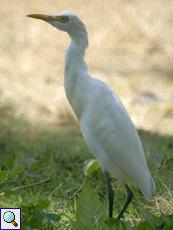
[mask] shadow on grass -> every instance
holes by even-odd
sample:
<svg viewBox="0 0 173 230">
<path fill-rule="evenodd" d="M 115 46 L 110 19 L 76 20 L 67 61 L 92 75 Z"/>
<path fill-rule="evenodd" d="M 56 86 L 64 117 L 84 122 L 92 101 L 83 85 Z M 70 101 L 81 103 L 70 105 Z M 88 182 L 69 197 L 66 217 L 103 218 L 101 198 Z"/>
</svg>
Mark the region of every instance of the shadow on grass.
<svg viewBox="0 0 173 230">
<path fill-rule="evenodd" d="M 88 152 L 86 145 L 82 137 L 79 126 L 75 124 L 70 124 L 68 120 L 65 124 L 64 119 L 62 124 L 34 124 L 28 120 L 26 116 L 17 114 L 15 108 L 12 104 L 0 106 L 0 154 L 1 162 L 0 169 L 6 169 L 6 161 L 10 155 L 19 155 L 24 161 L 24 158 L 31 157 L 38 159 L 38 160 L 47 162 L 52 155 L 55 161 L 66 161 L 65 167 L 68 167 L 68 161 L 80 160 L 81 162 L 85 160 L 84 155 L 92 156 L 92 154 Z M 20 164 L 23 160 L 21 159 Z"/>
<path fill-rule="evenodd" d="M 10 154 L 17 152 L 21 152 L 26 155 L 31 156 L 41 154 L 46 154 L 46 152 L 51 152 L 54 147 L 58 151 L 60 145 L 64 147 L 75 149 L 76 153 L 80 148 L 87 148 L 81 133 L 79 126 L 75 124 L 68 121 L 62 124 L 33 124 L 27 119 L 25 115 L 17 115 L 15 108 L 11 103 L 7 105 L 0 105 L 0 153 L 1 159 L 5 160 Z M 145 152 L 148 158 L 149 153 L 159 153 L 165 155 L 169 155 L 169 153 L 173 151 L 173 136 L 162 136 L 148 131 L 142 130 L 138 130 L 139 135 Z"/>
</svg>

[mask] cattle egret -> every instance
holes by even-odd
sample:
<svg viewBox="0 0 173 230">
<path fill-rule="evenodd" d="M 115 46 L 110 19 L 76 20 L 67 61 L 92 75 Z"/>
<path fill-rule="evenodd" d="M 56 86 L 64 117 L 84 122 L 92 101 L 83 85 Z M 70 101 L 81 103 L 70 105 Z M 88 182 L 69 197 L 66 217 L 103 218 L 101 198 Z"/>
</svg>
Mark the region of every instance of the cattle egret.
<svg viewBox="0 0 173 230">
<path fill-rule="evenodd" d="M 138 185 L 146 200 L 151 201 L 155 195 L 155 184 L 150 174 L 146 161 L 142 146 L 139 137 L 130 117 L 118 96 L 108 84 L 101 80 L 91 77 L 88 73 L 87 65 L 84 60 L 85 50 L 88 44 L 88 38 L 86 28 L 82 21 L 73 12 L 64 12 L 52 15 L 34 14 L 26 15 L 29 17 L 42 20 L 47 22 L 58 29 L 67 32 L 71 38 L 71 44 L 67 47 L 65 55 L 64 80 L 66 96 L 74 112 L 80 123 L 82 134 L 91 152 L 98 160 L 100 167 L 105 173 L 108 187 L 109 209 L 109 217 L 112 218 L 113 212 L 113 200 L 114 194 L 109 175 L 109 171 L 120 182 L 124 184 L 127 191 L 127 197 L 124 205 L 117 217 L 119 220 L 131 201 L 133 196 L 132 192 L 127 184 L 132 183 Z"/>
</svg>

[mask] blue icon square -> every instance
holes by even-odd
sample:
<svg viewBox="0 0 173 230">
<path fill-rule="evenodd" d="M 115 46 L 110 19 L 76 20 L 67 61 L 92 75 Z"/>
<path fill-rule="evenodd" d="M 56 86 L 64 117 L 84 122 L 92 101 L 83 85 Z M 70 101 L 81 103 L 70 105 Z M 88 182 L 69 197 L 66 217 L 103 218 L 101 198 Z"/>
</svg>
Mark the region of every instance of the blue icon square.
<svg viewBox="0 0 173 230">
<path fill-rule="evenodd" d="M 14 229 L 21 230 L 21 208 L 0 208 L 0 230 L 10 230 Z"/>
</svg>

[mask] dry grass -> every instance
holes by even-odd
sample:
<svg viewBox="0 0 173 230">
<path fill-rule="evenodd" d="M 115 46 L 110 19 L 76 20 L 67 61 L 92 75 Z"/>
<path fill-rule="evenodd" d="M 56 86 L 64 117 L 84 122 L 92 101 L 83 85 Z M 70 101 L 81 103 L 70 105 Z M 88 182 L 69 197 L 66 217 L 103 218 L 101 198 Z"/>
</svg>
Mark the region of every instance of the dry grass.
<svg viewBox="0 0 173 230">
<path fill-rule="evenodd" d="M 48 0 L 44 1 L 40 0 L 35 1 L 33 0 L 24 1 L 20 0 L 0 0 L 0 18 L 1 22 L 0 51 L 1 55 L 0 64 L 0 104 L 4 103 L 13 102 L 16 107 L 16 114 L 25 113 L 31 121 L 58 122 L 63 117 L 73 118 L 72 112 L 66 99 L 63 86 L 63 69 L 65 48 L 70 41 L 68 35 L 58 31 L 44 22 L 27 18 L 25 14 L 34 13 L 41 13 L 52 14 L 67 10 L 75 12 L 83 21 L 86 25 L 89 33 L 89 47 L 86 52 L 86 61 L 89 65 L 91 76 L 107 81 L 121 98 L 132 118 L 137 128 L 153 131 L 162 134 L 173 135 L 173 39 L 173 32 L 172 28 L 173 18 L 173 2 L 170 0 L 147 0 L 143 1 L 133 0 L 100 1 L 96 0 L 91 1 L 83 0 L 70 1 Z M 158 100 L 151 103 L 140 103 L 136 102 L 139 95 L 144 92 L 151 92 Z"/>
</svg>

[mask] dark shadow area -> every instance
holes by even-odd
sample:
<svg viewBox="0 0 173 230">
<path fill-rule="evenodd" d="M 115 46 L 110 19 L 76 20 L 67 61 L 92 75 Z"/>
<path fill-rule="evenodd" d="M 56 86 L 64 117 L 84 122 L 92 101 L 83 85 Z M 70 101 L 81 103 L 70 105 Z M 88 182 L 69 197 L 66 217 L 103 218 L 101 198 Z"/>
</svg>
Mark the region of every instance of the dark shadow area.
<svg viewBox="0 0 173 230">
<path fill-rule="evenodd" d="M 53 124 L 33 123 L 29 121 L 25 114 L 17 115 L 15 108 L 12 104 L 0 106 L 0 146 L 1 170 L 5 167 L 7 160 L 10 155 L 19 155 L 23 158 L 32 157 L 46 162 L 50 158 L 53 153 L 53 158 L 57 158 L 62 160 L 67 157 L 69 159 L 73 160 L 79 157 L 81 151 L 86 153 L 86 145 L 83 140 L 82 135 L 79 128 L 76 124 L 70 124 L 69 121 L 65 122 L 61 124 Z M 66 156 L 66 148 L 71 150 L 70 155 Z M 85 160 L 82 153 L 81 160 Z"/>
</svg>

